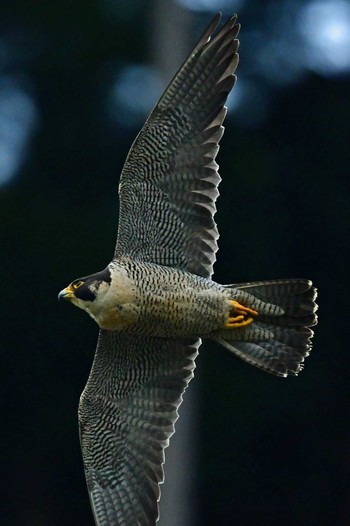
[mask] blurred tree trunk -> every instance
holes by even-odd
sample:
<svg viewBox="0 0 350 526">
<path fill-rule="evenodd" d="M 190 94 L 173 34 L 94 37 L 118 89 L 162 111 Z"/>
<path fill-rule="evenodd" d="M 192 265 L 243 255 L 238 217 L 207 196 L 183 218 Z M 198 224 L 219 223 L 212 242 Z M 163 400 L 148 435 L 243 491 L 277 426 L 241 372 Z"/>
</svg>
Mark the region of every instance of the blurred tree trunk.
<svg viewBox="0 0 350 526">
<path fill-rule="evenodd" d="M 170 447 L 166 449 L 165 482 L 161 487 L 162 493 L 160 504 L 160 526 L 195 526 L 194 499 L 194 474 L 196 470 L 196 451 L 193 446 L 196 442 L 195 432 L 196 424 L 196 391 L 195 386 L 192 382 L 184 397 L 184 401 L 180 408 L 180 417 L 176 425 L 176 432 L 170 442 Z M 161 75 L 165 87 L 174 75 L 190 50 L 192 40 L 190 36 L 191 16 L 174 0 L 154 0 L 152 13 L 150 41 L 150 61 Z"/>
</svg>

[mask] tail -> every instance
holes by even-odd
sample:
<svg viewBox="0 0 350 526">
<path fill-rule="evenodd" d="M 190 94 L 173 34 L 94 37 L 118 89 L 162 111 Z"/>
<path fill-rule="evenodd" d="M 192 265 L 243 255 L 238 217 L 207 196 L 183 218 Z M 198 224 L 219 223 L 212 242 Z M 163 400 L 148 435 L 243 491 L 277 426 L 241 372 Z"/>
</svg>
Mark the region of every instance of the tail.
<svg viewBox="0 0 350 526">
<path fill-rule="evenodd" d="M 224 329 L 215 333 L 212 338 L 249 363 L 275 375 L 283 377 L 290 375 L 296 375 L 302 370 L 305 357 L 309 355 L 313 333 L 310 327 L 317 323 L 315 299 L 317 295 L 311 281 L 300 279 L 281 280 L 246 283 L 226 286 L 232 290 L 232 298 L 244 305 L 258 311 L 258 315 L 251 324 L 244 327 L 233 329 Z"/>
</svg>

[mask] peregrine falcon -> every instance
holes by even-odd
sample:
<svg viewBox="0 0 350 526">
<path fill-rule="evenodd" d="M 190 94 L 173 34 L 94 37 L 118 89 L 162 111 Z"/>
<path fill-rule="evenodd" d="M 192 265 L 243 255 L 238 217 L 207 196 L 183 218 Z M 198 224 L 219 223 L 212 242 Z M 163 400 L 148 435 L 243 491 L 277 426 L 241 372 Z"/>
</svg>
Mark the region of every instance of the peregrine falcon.
<svg viewBox="0 0 350 526">
<path fill-rule="evenodd" d="M 59 299 L 67 300 L 88 313 L 97 323 L 100 329 L 96 352 L 90 375 L 79 403 L 80 439 L 88 489 L 96 526 L 116 526 L 155 525 L 158 519 L 159 484 L 163 481 L 164 451 L 174 430 L 183 394 L 193 375 L 195 361 L 202 338 L 216 341 L 247 362 L 277 376 L 298 375 L 311 346 L 312 327 L 316 322 L 315 289 L 307 278 L 220 285 L 211 279 L 219 235 L 214 219 L 220 178 L 215 160 L 224 129 L 222 125 L 226 114 L 225 102 L 236 80 L 239 23 L 234 15 L 213 35 L 221 18 L 217 14 L 163 94 L 131 147 L 122 171 L 119 186 L 120 209 L 118 233 L 114 257 L 104 270 L 76 280 L 59 293 Z"/>
</svg>

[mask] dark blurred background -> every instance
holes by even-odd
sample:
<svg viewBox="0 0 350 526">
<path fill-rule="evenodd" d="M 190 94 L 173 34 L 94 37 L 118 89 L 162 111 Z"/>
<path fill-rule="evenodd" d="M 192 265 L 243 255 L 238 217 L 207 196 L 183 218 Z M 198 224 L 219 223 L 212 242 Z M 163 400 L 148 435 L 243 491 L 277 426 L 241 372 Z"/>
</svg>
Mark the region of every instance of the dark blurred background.
<svg viewBox="0 0 350 526">
<path fill-rule="evenodd" d="M 287 277 L 311 277 L 319 289 L 319 319 L 313 350 L 299 378 L 279 379 L 248 366 L 220 347 L 202 346 L 195 377 L 189 388 L 169 457 L 161 526 L 350 525 L 349 319 L 348 283 L 350 127 L 350 3 L 345 0 L 127 0 L 68 0 L 41 2 L 33 0 L 3 1 L 0 7 L 0 220 L 1 408 L 0 523 L 5 526 L 93 526 L 85 484 L 78 437 L 77 404 L 91 366 L 98 328 L 82 311 L 57 302 L 57 293 L 74 278 L 103 269 L 113 255 L 117 223 L 117 180 L 130 145 L 166 83 L 218 9 L 227 16 L 236 11 L 242 24 L 239 79 L 229 102 L 229 113 L 218 159 L 223 180 L 216 218 L 222 235 L 214 279 L 224 283 Z"/>
</svg>

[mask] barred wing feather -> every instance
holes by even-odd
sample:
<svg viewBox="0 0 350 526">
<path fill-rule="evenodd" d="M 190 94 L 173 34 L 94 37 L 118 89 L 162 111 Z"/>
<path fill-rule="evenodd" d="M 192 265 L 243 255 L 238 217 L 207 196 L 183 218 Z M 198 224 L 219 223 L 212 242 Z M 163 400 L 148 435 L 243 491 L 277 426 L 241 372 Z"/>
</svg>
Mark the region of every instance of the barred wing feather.
<svg viewBox="0 0 350 526">
<path fill-rule="evenodd" d="M 224 129 L 222 125 L 226 113 L 225 102 L 236 78 L 234 74 L 238 61 L 238 43 L 237 36 L 239 29 L 235 16 L 228 20 L 213 39 L 209 39 L 221 18 L 217 15 L 203 35 L 195 48 L 173 79 L 146 122 L 131 148 L 122 171 L 119 188 L 120 204 L 119 227 L 115 256 L 128 255 L 136 259 L 181 268 L 205 277 L 212 275 L 217 247 L 218 232 L 213 217 L 216 211 L 215 202 L 217 198 L 220 179 L 215 159 Z"/>
<path fill-rule="evenodd" d="M 178 408 L 182 400 L 183 393 L 193 375 L 194 362 L 200 344 L 199 340 L 175 340 L 126 335 L 117 332 L 101 331 L 91 372 L 79 404 L 80 437 L 88 489 L 97 526 L 120 526 L 155 525 L 158 515 L 158 501 L 160 497 L 159 483 L 163 481 L 164 449 L 174 431 L 174 424 L 178 417 Z"/>
</svg>

